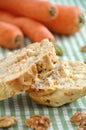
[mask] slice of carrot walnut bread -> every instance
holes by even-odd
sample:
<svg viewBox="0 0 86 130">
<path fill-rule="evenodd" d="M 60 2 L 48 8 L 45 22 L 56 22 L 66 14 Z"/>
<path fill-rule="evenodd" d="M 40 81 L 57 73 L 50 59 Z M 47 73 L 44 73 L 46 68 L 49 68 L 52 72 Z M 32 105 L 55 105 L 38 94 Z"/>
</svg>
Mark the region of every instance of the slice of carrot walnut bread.
<svg viewBox="0 0 86 130">
<path fill-rule="evenodd" d="M 64 61 L 60 60 L 57 58 L 53 44 L 46 39 L 42 41 L 40 42 L 42 43 L 37 43 L 29 45 L 26 47 L 20 50 L 18 50 L 8 55 L 4 58 L 0 60 L 0 100 L 1 100 L 14 96 L 14 95 L 22 93 L 23 91 L 27 91 L 30 97 L 39 103 L 42 104 L 57 107 L 55 106 L 60 106 L 66 103 L 72 102 L 85 95 L 86 95 L 86 64 L 82 62 L 76 61 Z"/>
<path fill-rule="evenodd" d="M 20 50 L 14 51 L 13 53 L 9 54 L 4 58 L 0 60 L 0 100 L 2 100 L 8 98 L 17 94 L 19 94 L 24 91 L 28 89 L 29 89 L 30 85 L 35 83 L 38 78 L 38 73 L 42 72 L 44 69 L 47 72 L 52 70 L 54 67 L 54 65 L 58 60 L 56 56 L 55 50 L 53 44 L 46 39 L 42 41 L 40 42 L 42 43 L 36 43 L 29 45 L 26 47 Z"/>
<path fill-rule="evenodd" d="M 76 61 L 62 61 L 62 60 L 58 62 L 55 65 L 54 69 L 42 76 L 42 73 L 39 73 L 39 78 L 31 87 L 27 92 L 31 98 L 35 100 L 37 103 L 41 104 L 55 107 L 60 106 L 64 104 L 72 102 L 76 100 L 81 97 L 86 95 L 86 64 L 82 62 Z"/>
</svg>

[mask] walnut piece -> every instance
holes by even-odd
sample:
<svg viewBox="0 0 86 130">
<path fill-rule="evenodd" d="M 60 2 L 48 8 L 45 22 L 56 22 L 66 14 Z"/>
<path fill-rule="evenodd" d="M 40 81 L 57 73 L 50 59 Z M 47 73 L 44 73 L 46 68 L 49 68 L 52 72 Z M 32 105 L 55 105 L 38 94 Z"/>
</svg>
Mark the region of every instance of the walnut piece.
<svg viewBox="0 0 86 130">
<path fill-rule="evenodd" d="M 83 126 L 85 126 L 86 124 L 86 113 L 82 112 L 77 112 L 71 117 L 70 121 L 76 125 Z"/>
<path fill-rule="evenodd" d="M 86 130 L 86 126 L 78 126 L 80 127 L 76 130 Z"/>
<path fill-rule="evenodd" d="M 38 115 L 34 115 L 32 116 L 28 119 L 27 118 L 25 122 L 26 126 L 27 126 L 35 130 L 48 130 L 49 126 L 50 126 L 50 122 L 51 122 L 49 118 L 50 117 Z"/>
<path fill-rule="evenodd" d="M 81 49 L 82 52 L 86 52 L 86 45 L 84 45 Z"/>
<path fill-rule="evenodd" d="M 0 128 L 3 128 L 8 127 L 6 128 L 13 126 L 17 121 L 18 123 L 18 119 L 16 117 L 12 116 L 4 116 L 0 118 Z"/>
</svg>

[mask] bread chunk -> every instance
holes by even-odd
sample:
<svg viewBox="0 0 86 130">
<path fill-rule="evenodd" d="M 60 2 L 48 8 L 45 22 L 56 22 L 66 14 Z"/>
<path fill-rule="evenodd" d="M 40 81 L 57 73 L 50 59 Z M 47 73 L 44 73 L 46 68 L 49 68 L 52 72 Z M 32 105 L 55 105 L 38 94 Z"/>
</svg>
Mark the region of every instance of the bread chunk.
<svg viewBox="0 0 86 130">
<path fill-rule="evenodd" d="M 54 69 L 49 72 L 47 72 L 42 78 L 38 77 L 40 78 L 31 86 L 31 88 L 27 91 L 30 97 L 38 103 L 41 104 L 54 107 L 60 106 L 64 104 L 72 102 L 76 100 L 81 97 L 86 95 L 86 64 L 84 62 L 76 61 L 66 61 L 60 60 L 60 61 L 56 63 Z"/>
<path fill-rule="evenodd" d="M 55 50 L 53 44 L 46 39 L 42 41 L 40 42 L 42 43 L 34 43 L 24 48 L 13 52 L 14 53 L 9 54 L 4 58 L 0 60 L 0 100 L 1 100 L 14 96 L 14 95 L 22 93 L 22 92 L 28 90 L 31 85 L 35 83 L 38 78 L 38 73 L 42 72 L 44 76 L 45 72 L 50 71 L 53 69 L 55 62 L 57 62 L 57 60 Z"/>
</svg>

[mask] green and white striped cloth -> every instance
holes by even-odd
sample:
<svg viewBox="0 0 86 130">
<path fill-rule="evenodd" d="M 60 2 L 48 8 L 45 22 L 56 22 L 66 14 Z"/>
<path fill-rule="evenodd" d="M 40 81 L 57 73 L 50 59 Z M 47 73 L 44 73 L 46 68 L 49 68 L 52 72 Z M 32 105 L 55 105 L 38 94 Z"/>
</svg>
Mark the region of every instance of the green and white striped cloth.
<svg viewBox="0 0 86 130">
<path fill-rule="evenodd" d="M 38 105 L 33 101 L 24 93 L 22 94 L 14 97 L 3 101 L 0 101 L 0 117 L 6 115 L 11 115 L 17 117 L 19 121 L 17 124 L 10 128 L 8 129 L 11 130 L 30 130 L 30 128 L 27 128 L 25 125 L 25 119 L 29 118 L 31 115 L 36 114 L 45 115 L 50 117 L 52 124 L 49 129 L 50 130 L 75 130 L 78 128 L 72 124 L 71 125 L 70 119 L 73 114 L 78 111 L 86 112 L 86 97 L 81 98 L 75 102 L 67 105 L 65 105 L 61 107 L 55 108 L 39 105 Z M 78 33 L 77 33 L 73 36 L 68 37 L 64 36 L 61 36 L 55 35 L 56 39 L 57 39 L 56 42 L 58 44 L 62 47 L 64 54 L 61 58 L 61 59 L 68 60 L 68 59 L 75 60 L 86 61 L 86 53 L 83 53 L 80 51 L 82 46 L 85 45 L 86 45 L 86 26 L 84 26 L 82 30 Z M 86 8 L 86 0 L 50 0 L 55 3 L 62 4 L 73 5 L 78 6 L 84 10 L 85 12 Z M 2 57 L 6 55 L 9 51 L 4 49 L 0 48 L 0 57 Z M 8 130 L 6 129 L 8 128 L 4 129 L 5 130 Z M 1 130 L 3 130 L 3 129 L 0 129 Z"/>
</svg>

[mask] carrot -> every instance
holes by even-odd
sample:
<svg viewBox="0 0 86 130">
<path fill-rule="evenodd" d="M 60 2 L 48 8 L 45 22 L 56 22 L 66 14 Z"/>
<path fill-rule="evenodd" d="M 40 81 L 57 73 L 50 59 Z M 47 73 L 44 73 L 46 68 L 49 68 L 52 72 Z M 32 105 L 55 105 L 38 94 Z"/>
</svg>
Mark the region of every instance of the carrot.
<svg viewBox="0 0 86 130">
<path fill-rule="evenodd" d="M 38 41 L 38 42 L 45 38 L 51 39 L 54 40 L 54 37 L 52 33 L 42 24 L 38 22 L 28 18 L 20 17 L 15 17 L 12 15 L 4 11 L 0 11 L 0 21 L 9 22 L 9 23 L 17 25 L 23 32 L 24 34 L 34 42 Z"/>
<path fill-rule="evenodd" d="M 38 0 L 0 0 L 0 9 L 3 9 L 7 11 L 11 11 L 10 12 L 15 14 L 16 15 L 20 16 L 24 16 L 40 21 L 49 21 L 54 18 L 55 18 L 58 13 L 58 10 L 54 4 L 48 1 Z"/>
<path fill-rule="evenodd" d="M 52 32 L 56 32 L 56 33 L 65 35 L 69 35 L 73 34 L 77 32 L 81 29 L 85 22 L 84 14 L 82 10 L 80 8 L 71 6 L 61 5 L 56 5 L 56 6 L 58 9 L 59 13 L 57 17 L 51 21 L 50 22 L 46 22 L 45 24 Z"/>
<path fill-rule="evenodd" d="M 39 42 L 44 39 L 46 38 L 54 40 L 54 36 L 53 35 L 47 28 L 48 27 L 46 27 L 42 24 L 30 19 L 24 18 L 20 17 L 22 18 L 18 18 L 15 20 L 15 24 L 16 22 L 18 26 L 19 24 L 19 27 L 23 30 L 24 34 L 28 36 L 33 42 L 37 42 L 35 41 Z"/>
<path fill-rule="evenodd" d="M 14 25 L 12 25 L 8 23 L 2 22 L 0 20 L 0 46 L 5 47 L 3 48 L 14 49 L 20 47 L 23 42 L 23 35 L 20 29 Z"/>
</svg>

